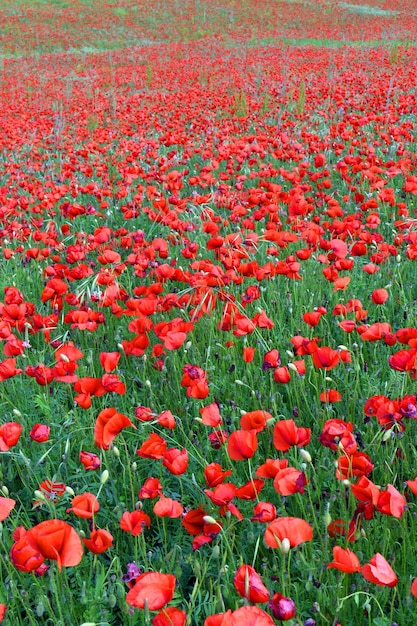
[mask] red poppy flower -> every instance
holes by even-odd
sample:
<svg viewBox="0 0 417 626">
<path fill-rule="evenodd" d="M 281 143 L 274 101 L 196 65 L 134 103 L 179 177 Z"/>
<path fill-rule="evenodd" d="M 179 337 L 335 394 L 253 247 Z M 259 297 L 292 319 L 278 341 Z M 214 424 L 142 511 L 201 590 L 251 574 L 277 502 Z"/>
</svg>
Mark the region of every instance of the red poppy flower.
<svg viewBox="0 0 417 626">
<path fill-rule="evenodd" d="M 245 606 L 233 612 L 229 609 L 226 613 L 217 614 L 207 617 L 204 623 L 204 626 L 274 626 L 274 622 L 268 614 L 257 606 Z"/>
<path fill-rule="evenodd" d="M 163 461 L 163 465 L 174 475 L 180 475 L 186 472 L 188 465 L 188 451 L 184 448 L 180 450 L 176 448 L 170 448 L 166 450 Z"/>
<path fill-rule="evenodd" d="M 379 288 L 381 289 L 374 290 L 371 296 L 373 302 L 376 304 L 380 305 L 385 303 L 388 299 L 389 295 L 387 290 L 383 288 Z"/>
<path fill-rule="evenodd" d="M 167 446 L 166 441 L 162 437 L 155 433 L 151 433 L 148 438 L 148 439 L 143 442 L 141 446 L 136 452 L 139 456 L 143 458 L 147 458 L 157 460 L 164 458 L 166 452 Z"/>
<path fill-rule="evenodd" d="M 92 471 L 100 468 L 101 463 L 100 459 L 96 454 L 84 451 L 80 451 L 80 461 L 84 467 L 86 471 Z"/>
<path fill-rule="evenodd" d="M 281 420 L 275 424 L 273 436 L 273 443 L 275 448 L 280 451 L 288 451 L 293 446 L 303 447 L 309 443 L 311 438 L 311 431 L 309 428 L 297 427 L 293 419 Z"/>
<path fill-rule="evenodd" d="M 336 473 L 336 478 L 339 480 L 349 480 L 354 476 L 366 476 L 372 472 L 374 465 L 369 457 L 370 456 L 363 452 L 355 452 L 348 455 L 345 454 L 338 458 Z"/>
<path fill-rule="evenodd" d="M 417 578 L 414 578 L 411 584 L 410 590 L 412 595 L 415 597 L 417 597 Z"/>
<path fill-rule="evenodd" d="M 380 553 L 376 553 L 370 560 L 368 564 L 363 565 L 361 570 L 362 574 L 366 580 L 375 584 L 382 586 L 394 587 L 398 583 L 398 579 L 395 573 L 384 557 Z"/>
<path fill-rule="evenodd" d="M 270 601 L 269 600 L 268 607 L 272 613 L 275 618 L 281 621 L 286 621 L 291 619 L 296 616 L 296 607 L 294 601 L 290 598 L 286 597 L 279 593 L 275 593 Z"/>
<path fill-rule="evenodd" d="M 59 519 L 51 519 L 40 523 L 27 531 L 27 535 L 30 541 L 37 547 L 44 558 L 56 560 L 60 571 L 63 565 L 67 567 L 77 565 L 81 560 L 83 552 L 81 540 L 75 531 L 70 525 Z"/>
<path fill-rule="evenodd" d="M 112 372 L 117 366 L 121 356 L 119 352 L 101 352 L 99 358 L 102 366 L 106 373 Z"/>
<path fill-rule="evenodd" d="M 388 483 L 387 489 L 380 492 L 376 506 L 377 510 L 383 514 L 390 515 L 396 518 L 401 518 L 405 510 L 407 502 L 405 498 L 398 491 L 394 486 Z"/>
<path fill-rule="evenodd" d="M 253 361 L 256 349 L 251 347 L 245 347 L 243 350 L 243 359 L 245 362 L 246 363 L 250 363 Z"/>
<path fill-rule="evenodd" d="M 189 534 L 196 536 L 203 532 L 205 522 L 204 518 L 207 514 L 201 506 L 197 509 L 192 509 L 187 512 L 182 519 L 182 524 L 186 529 Z"/>
<path fill-rule="evenodd" d="M 99 503 L 96 496 L 89 492 L 85 492 L 82 494 L 78 495 L 73 498 L 71 502 L 72 506 L 65 511 L 68 512 L 72 511 L 76 516 L 86 519 L 90 519 L 99 511 L 100 507 Z"/>
<path fill-rule="evenodd" d="M 288 467 L 288 459 L 267 459 L 265 463 L 259 466 L 256 472 L 256 476 L 263 478 L 274 478 L 278 472 L 280 470 Z"/>
<path fill-rule="evenodd" d="M 0 522 L 4 521 L 9 515 L 10 513 L 13 509 L 16 503 L 16 501 L 10 498 L 4 497 L 0 497 Z"/>
<path fill-rule="evenodd" d="M 162 496 L 161 496 L 154 506 L 153 511 L 156 515 L 160 517 L 164 517 L 177 518 L 182 516 L 183 512 L 183 507 L 180 502 L 176 500 Z"/>
<path fill-rule="evenodd" d="M 171 430 L 176 426 L 176 421 L 171 411 L 170 410 L 166 410 L 162 412 L 157 416 L 157 418 L 158 424 L 163 427 L 168 429 Z"/>
<path fill-rule="evenodd" d="M 172 600 L 175 589 L 176 579 L 174 575 L 170 574 L 165 574 L 157 572 L 149 572 L 140 575 L 136 580 L 135 583 L 126 596 L 126 602 L 132 606 L 143 609 L 146 605 L 149 611 L 154 611 L 159 610 Z"/>
<path fill-rule="evenodd" d="M 312 359 L 315 367 L 329 371 L 333 369 L 340 361 L 340 356 L 338 351 L 326 346 L 316 348 L 318 349 L 312 353 Z"/>
<path fill-rule="evenodd" d="M 162 494 L 162 485 L 158 479 L 153 477 L 148 477 L 139 491 L 138 496 L 139 499 L 152 499 L 157 497 Z"/>
<path fill-rule="evenodd" d="M 9 358 L 0 363 L 0 381 L 3 381 L 15 376 L 18 374 L 22 373 L 23 369 L 16 369 L 16 358 Z"/>
<path fill-rule="evenodd" d="M 274 479 L 274 488 L 279 495 L 287 496 L 296 493 L 303 493 L 307 480 L 305 474 L 297 469 L 292 467 L 289 467 L 278 471 Z"/>
<path fill-rule="evenodd" d="M 10 560 L 17 569 L 23 572 L 29 572 L 38 568 L 44 561 L 44 557 L 41 553 L 36 543 L 33 539 L 31 540 L 26 531 L 22 528 L 23 532 L 18 538 L 14 536 L 15 540 L 10 551 Z"/>
<path fill-rule="evenodd" d="M 141 534 L 145 526 L 149 529 L 151 522 L 150 518 L 147 514 L 140 510 L 136 510 L 132 512 L 124 512 L 120 521 L 120 528 L 123 530 L 132 534 L 132 536 L 137 536 Z"/>
<path fill-rule="evenodd" d="M 287 366 L 283 366 L 276 368 L 274 371 L 274 381 L 281 384 L 287 384 L 291 379 L 291 375 Z"/>
<path fill-rule="evenodd" d="M 222 420 L 219 409 L 217 404 L 214 402 L 200 409 L 199 411 L 201 415 L 202 423 L 208 426 L 215 427 L 219 426 L 222 422 Z"/>
<path fill-rule="evenodd" d="M 6 422 L 0 426 L 0 452 L 5 452 L 18 443 L 22 431 L 22 427 L 19 423 L 15 422 Z"/>
<path fill-rule="evenodd" d="M 357 445 L 356 440 L 353 434 L 353 423 L 344 421 L 340 419 L 330 419 L 325 422 L 321 433 L 319 436 L 319 440 L 321 444 L 333 450 L 338 450 L 340 445 L 347 454 L 353 454 L 357 449 Z"/>
<path fill-rule="evenodd" d="M 186 612 L 175 607 L 167 607 L 159 613 L 153 617 L 152 622 L 152 626 L 185 626 L 186 621 L 187 617 Z"/>
<path fill-rule="evenodd" d="M 129 426 L 134 426 L 126 415 L 117 412 L 116 408 L 108 408 L 101 411 L 97 417 L 94 429 L 94 444 L 103 449 L 108 449 L 115 437 L 119 434 L 121 430 Z"/>
<path fill-rule="evenodd" d="M 348 548 L 344 549 L 336 545 L 333 549 L 333 554 L 334 560 L 326 566 L 329 568 L 334 568 L 345 573 L 352 573 L 361 571 L 360 563 L 358 557 L 350 550 Z"/>
<path fill-rule="evenodd" d="M 277 512 L 275 507 L 272 503 L 268 502 L 258 502 L 254 507 L 254 514 L 250 521 L 256 522 L 265 523 L 273 521 L 276 517 Z"/>
<path fill-rule="evenodd" d="M 249 565 L 242 564 L 238 569 L 234 577 L 234 585 L 240 596 L 253 603 L 260 603 L 267 602 L 269 598 L 269 592 L 263 583 L 261 578 L 254 568 Z"/>
<path fill-rule="evenodd" d="M 205 467 L 204 472 L 204 476 L 206 483 L 208 487 L 212 488 L 220 484 L 224 481 L 226 477 L 232 474 L 232 470 L 223 470 L 219 464 L 215 463 L 211 463 Z"/>
<path fill-rule="evenodd" d="M 50 426 L 38 423 L 32 427 L 32 428 L 29 434 L 32 440 L 36 441 L 36 442 L 40 443 L 48 441 L 50 433 Z"/>
<path fill-rule="evenodd" d="M 258 496 L 264 485 L 264 480 L 257 478 L 249 481 L 244 485 L 236 490 L 235 495 L 237 498 L 245 500 L 255 500 Z"/>
<path fill-rule="evenodd" d="M 309 541 L 313 538 L 312 528 L 305 520 L 293 517 L 282 517 L 276 519 L 269 524 L 265 530 L 264 539 L 266 545 L 272 548 L 280 548 L 284 539 L 287 539 L 291 548 L 296 546 L 303 542 Z"/>
<path fill-rule="evenodd" d="M 97 529 L 92 531 L 89 538 L 82 539 L 83 542 L 87 549 L 95 554 L 100 554 L 104 552 L 112 546 L 113 537 L 109 531 L 102 529 Z"/>
<path fill-rule="evenodd" d="M 0 604 L 0 622 L 2 622 L 6 614 L 7 609 L 7 605 L 4 604 Z"/>
<path fill-rule="evenodd" d="M 236 461 L 239 460 L 244 460 L 252 457 L 256 451 L 258 446 L 258 443 L 256 435 L 256 430 L 236 430 L 230 434 L 227 444 L 228 444 L 228 453 L 231 459 Z"/>
</svg>

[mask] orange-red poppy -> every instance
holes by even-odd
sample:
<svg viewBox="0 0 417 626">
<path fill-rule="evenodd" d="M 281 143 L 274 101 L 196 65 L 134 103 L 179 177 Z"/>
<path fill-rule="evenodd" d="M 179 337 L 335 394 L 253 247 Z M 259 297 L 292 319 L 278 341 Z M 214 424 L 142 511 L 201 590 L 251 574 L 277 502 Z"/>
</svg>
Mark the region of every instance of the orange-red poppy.
<svg viewBox="0 0 417 626">
<path fill-rule="evenodd" d="M 100 554 L 104 552 L 113 545 L 113 537 L 110 532 L 104 529 L 95 529 L 90 533 L 90 537 L 82 539 L 83 542 L 87 549 L 95 554 Z"/>
<path fill-rule="evenodd" d="M 273 442 L 275 448 L 280 451 L 288 451 L 293 446 L 303 447 L 309 443 L 311 438 L 311 432 L 310 428 L 298 427 L 292 418 L 287 420 L 281 420 L 274 425 Z"/>
<path fill-rule="evenodd" d="M 228 449 L 228 453 L 231 459 L 236 461 L 239 460 L 244 460 L 252 457 L 255 453 L 258 447 L 258 442 L 256 434 L 257 430 L 236 430 L 231 433 L 227 441 Z"/>
<path fill-rule="evenodd" d="M 99 512 L 100 506 L 96 496 L 89 492 L 85 492 L 81 494 L 74 497 L 71 502 L 72 506 L 66 510 L 67 513 L 71 511 L 77 516 L 85 519 L 89 519 L 93 517 L 95 513 Z"/>
<path fill-rule="evenodd" d="M 290 547 L 294 547 L 304 542 L 312 540 L 313 535 L 312 528 L 305 520 L 293 517 L 282 517 L 276 519 L 269 524 L 265 530 L 264 539 L 266 545 L 272 548 L 280 548 L 284 539 L 288 540 Z"/>
<path fill-rule="evenodd" d="M 0 497 L 0 522 L 4 521 L 9 515 L 10 513 L 13 509 L 16 503 L 16 501 L 10 498 L 4 497 Z"/>
<path fill-rule="evenodd" d="M 116 408 L 107 408 L 102 410 L 97 417 L 94 429 L 94 443 L 99 447 L 103 449 L 108 449 L 115 437 L 119 434 L 121 430 L 129 426 L 134 426 L 126 415 L 118 412 Z"/>
<path fill-rule="evenodd" d="M 184 626 L 186 622 L 187 616 L 185 611 L 181 610 L 176 607 L 166 607 L 160 612 L 152 618 L 152 626 Z"/>
<path fill-rule="evenodd" d="M 269 592 L 262 581 L 262 579 L 253 567 L 249 565 L 243 564 L 238 569 L 234 577 L 234 585 L 240 596 L 252 603 L 260 603 L 267 602 L 269 598 Z"/>
<path fill-rule="evenodd" d="M 329 568 L 334 568 L 345 573 L 352 573 L 361 571 L 361 568 L 359 560 L 355 553 L 348 549 L 349 548 L 344 549 L 339 546 L 335 546 L 333 549 L 333 554 L 334 560 L 326 566 Z"/>
<path fill-rule="evenodd" d="M 376 553 L 367 564 L 363 565 L 361 569 L 362 574 L 366 580 L 375 584 L 382 586 L 394 587 L 398 583 L 398 579 L 394 571 L 384 557 L 380 553 Z"/>
<path fill-rule="evenodd" d="M 175 589 L 176 579 L 174 575 L 170 574 L 165 574 L 157 572 L 147 572 L 139 576 L 132 587 L 127 594 L 126 598 L 126 602 L 132 606 L 143 609 L 146 605 L 149 610 L 154 611 L 162 609 L 166 604 L 172 600 Z"/>
<path fill-rule="evenodd" d="M 120 521 L 120 528 L 125 531 L 130 533 L 132 536 L 136 536 L 140 535 L 145 527 L 149 528 L 151 523 L 150 517 L 145 513 L 141 510 L 136 510 L 132 512 L 125 511 Z"/>
</svg>

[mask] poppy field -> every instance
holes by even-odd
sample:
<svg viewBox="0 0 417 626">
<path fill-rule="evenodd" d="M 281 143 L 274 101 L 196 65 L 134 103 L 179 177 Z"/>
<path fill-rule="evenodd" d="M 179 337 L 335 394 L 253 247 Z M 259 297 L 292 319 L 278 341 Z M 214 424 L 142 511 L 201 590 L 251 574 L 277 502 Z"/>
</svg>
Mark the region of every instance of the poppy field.
<svg viewBox="0 0 417 626">
<path fill-rule="evenodd" d="M 0 622 L 10 626 L 271 626 L 285 622 L 293 626 L 408 625 L 416 620 L 417 588 L 417 3 L 413 0 L 334 1 L 252 0 L 121 0 L 16 0 L 0 3 L 0 407 Z"/>
</svg>

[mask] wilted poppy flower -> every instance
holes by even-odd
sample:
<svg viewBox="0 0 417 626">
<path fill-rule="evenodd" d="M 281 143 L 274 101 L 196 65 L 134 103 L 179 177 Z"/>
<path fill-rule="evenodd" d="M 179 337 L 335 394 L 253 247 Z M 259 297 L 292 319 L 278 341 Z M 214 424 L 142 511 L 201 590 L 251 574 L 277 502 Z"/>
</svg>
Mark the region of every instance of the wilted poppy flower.
<svg viewBox="0 0 417 626">
<path fill-rule="evenodd" d="M 296 614 L 296 607 L 294 601 L 290 598 L 286 597 L 279 593 L 275 593 L 269 602 L 268 607 L 272 613 L 275 618 L 281 621 L 286 621 L 293 618 Z"/>
<path fill-rule="evenodd" d="M 100 554 L 106 551 L 111 545 L 112 547 L 113 537 L 109 531 L 102 529 L 94 529 L 91 533 L 89 538 L 82 539 L 83 542 L 87 549 L 95 554 Z"/>
<path fill-rule="evenodd" d="M 359 572 L 361 569 L 360 563 L 358 557 L 350 550 L 348 548 L 344 549 L 336 545 L 333 549 L 333 554 L 334 560 L 327 565 L 327 568 L 334 568 L 345 573 L 350 573 Z"/>
<path fill-rule="evenodd" d="M 0 497 L 0 522 L 4 521 L 7 518 L 14 507 L 16 503 L 16 501 L 10 498 L 4 497 Z"/>
<path fill-rule="evenodd" d="M 80 461 L 83 465 L 86 471 L 91 471 L 95 470 L 100 468 L 101 463 L 100 459 L 96 454 L 84 451 L 80 451 Z"/>
<path fill-rule="evenodd" d="M 284 539 L 287 539 L 291 548 L 312 539 L 313 535 L 311 526 L 303 519 L 292 517 L 282 517 L 276 519 L 269 524 L 265 530 L 264 539 L 266 545 L 272 548 L 280 548 Z"/>
<path fill-rule="evenodd" d="M 126 602 L 132 606 L 143 609 L 146 605 L 149 611 L 154 611 L 159 610 L 172 600 L 175 589 L 176 579 L 174 575 L 170 574 L 165 574 L 157 572 L 148 572 L 140 575 L 136 580 L 135 583 L 126 596 Z"/>
<path fill-rule="evenodd" d="M 226 431 L 222 430 L 215 430 L 215 431 L 209 434 L 208 437 L 210 444 L 213 449 L 220 449 L 222 445 L 224 445 L 228 439 L 228 435 Z"/>
<path fill-rule="evenodd" d="M 239 567 L 234 577 L 234 585 L 240 596 L 253 603 L 258 603 L 267 602 L 269 598 L 269 592 L 263 583 L 261 578 L 254 568 L 252 566 L 243 564 Z"/>
<path fill-rule="evenodd" d="M 78 495 L 73 498 L 71 502 L 72 506 L 65 511 L 68 512 L 72 511 L 77 517 L 88 519 L 92 518 L 99 510 L 100 506 L 96 496 L 89 492 L 85 492 L 82 494 Z"/>
<path fill-rule="evenodd" d="M 152 622 L 152 626 L 184 626 L 186 622 L 187 617 L 186 612 L 175 607 L 167 607 L 159 613 L 153 617 Z"/>
<path fill-rule="evenodd" d="M 32 428 L 29 434 L 32 440 L 36 441 L 36 442 L 40 443 L 48 441 L 50 433 L 50 428 L 48 425 L 37 423 Z"/>
<path fill-rule="evenodd" d="M 137 536 L 141 534 L 145 526 L 149 529 L 151 522 L 150 518 L 147 514 L 140 510 L 136 510 L 132 512 L 124 512 L 120 521 L 120 528 L 123 530 L 132 534 L 132 536 Z"/>
<path fill-rule="evenodd" d="M 97 417 L 94 429 L 94 443 L 99 447 L 107 450 L 115 437 L 119 434 L 121 430 L 129 426 L 133 426 L 130 420 L 125 414 L 120 413 L 114 408 L 107 408 L 102 410 Z"/>
<path fill-rule="evenodd" d="M 398 583 L 398 579 L 395 573 L 384 557 L 380 553 L 376 553 L 370 560 L 368 564 L 363 565 L 361 570 L 362 574 L 366 580 L 375 584 L 382 586 L 394 587 Z"/>
</svg>

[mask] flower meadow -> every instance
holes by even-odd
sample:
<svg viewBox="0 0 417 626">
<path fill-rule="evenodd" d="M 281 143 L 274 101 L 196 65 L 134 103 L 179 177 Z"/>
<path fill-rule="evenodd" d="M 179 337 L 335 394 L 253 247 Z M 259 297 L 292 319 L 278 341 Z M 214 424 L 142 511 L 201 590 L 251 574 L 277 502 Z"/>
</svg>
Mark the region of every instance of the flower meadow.
<svg viewBox="0 0 417 626">
<path fill-rule="evenodd" d="M 417 178 L 416 3 L 369 0 L 365 3 L 280 1 L 161 0 L 108 2 L 17 0 L 0 6 L 2 53 L 0 67 L 0 342 L 0 621 L 7 625 L 102 626 L 206 626 L 341 625 L 406 626 L 415 622 L 417 595 Z"/>
</svg>

